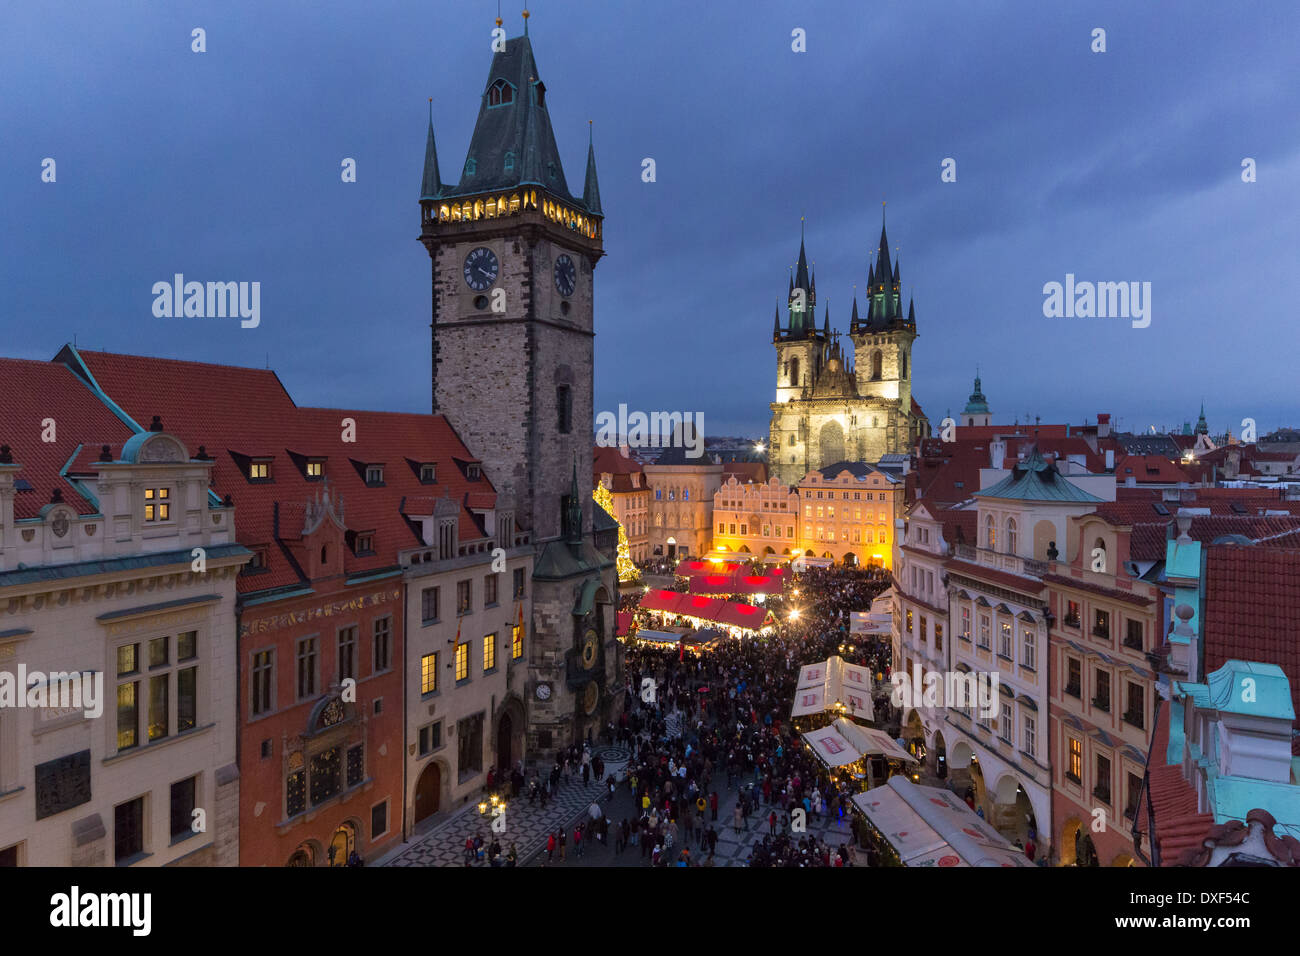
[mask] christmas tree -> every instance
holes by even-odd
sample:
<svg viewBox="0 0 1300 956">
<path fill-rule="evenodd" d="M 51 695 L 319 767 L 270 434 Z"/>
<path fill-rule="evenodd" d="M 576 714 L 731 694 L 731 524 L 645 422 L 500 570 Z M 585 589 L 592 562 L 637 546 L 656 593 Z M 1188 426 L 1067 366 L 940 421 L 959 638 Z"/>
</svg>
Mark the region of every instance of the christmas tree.
<svg viewBox="0 0 1300 956">
<path fill-rule="evenodd" d="M 620 582 L 637 581 L 640 577 L 639 571 L 630 557 L 630 550 L 627 535 L 620 522 L 618 528 L 617 561 L 617 574 Z M 612 517 L 614 516 L 614 505 L 611 491 L 598 482 L 593 489 L 593 497 L 596 503 Z"/>
</svg>

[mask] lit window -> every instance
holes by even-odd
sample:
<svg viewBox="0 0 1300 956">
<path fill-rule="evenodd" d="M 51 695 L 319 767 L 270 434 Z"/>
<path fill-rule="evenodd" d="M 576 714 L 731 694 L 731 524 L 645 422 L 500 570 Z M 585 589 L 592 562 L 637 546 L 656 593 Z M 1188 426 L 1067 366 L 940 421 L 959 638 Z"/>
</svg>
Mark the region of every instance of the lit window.
<svg viewBox="0 0 1300 956">
<path fill-rule="evenodd" d="M 468 678 L 469 643 L 461 643 L 456 646 L 455 671 L 455 678 L 457 682 Z"/>
<path fill-rule="evenodd" d="M 308 461 L 306 473 L 308 478 L 318 478 L 323 477 L 323 462 L 317 461 Z"/>
<path fill-rule="evenodd" d="M 437 690 L 437 652 L 421 656 L 421 694 L 428 694 Z"/>
<path fill-rule="evenodd" d="M 496 665 L 496 656 L 495 643 L 496 633 L 487 635 L 483 637 L 483 668 L 484 672 L 494 669 Z"/>
<path fill-rule="evenodd" d="M 517 660 L 523 657 L 523 638 L 524 628 L 520 625 L 515 625 L 512 629 L 512 659 Z"/>
<path fill-rule="evenodd" d="M 250 480 L 267 480 L 270 476 L 270 463 L 266 462 L 254 462 L 249 464 L 249 476 Z"/>
<path fill-rule="evenodd" d="M 165 521 L 169 520 L 170 496 L 170 490 L 166 488 L 145 488 L 145 509 L 144 520 L 148 522 Z"/>
</svg>

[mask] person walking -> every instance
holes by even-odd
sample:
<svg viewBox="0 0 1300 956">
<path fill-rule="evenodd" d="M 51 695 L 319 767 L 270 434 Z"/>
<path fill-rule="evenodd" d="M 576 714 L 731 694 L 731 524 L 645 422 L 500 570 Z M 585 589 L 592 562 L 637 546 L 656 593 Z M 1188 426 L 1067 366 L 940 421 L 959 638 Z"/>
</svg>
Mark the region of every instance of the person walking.
<svg viewBox="0 0 1300 956">
<path fill-rule="evenodd" d="M 564 863 L 566 856 L 566 841 L 567 839 L 565 827 L 561 827 L 559 831 L 559 841 L 560 861 Z"/>
<path fill-rule="evenodd" d="M 711 820 L 715 823 L 718 819 L 718 810 L 719 798 L 717 792 L 713 791 L 710 795 L 709 800 L 709 804 L 711 812 Z"/>
<path fill-rule="evenodd" d="M 575 854 L 577 858 L 582 858 L 584 854 L 584 841 L 583 824 L 580 823 L 574 830 L 573 835 L 573 841 L 575 849 Z"/>
<path fill-rule="evenodd" d="M 742 811 L 739 802 L 734 809 L 733 816 L 733 822 L 735 833 L 742 833 Z"/>
<path fill-rule="evenodd" d="M 557 847 L 557 839 L 553 830 L 548 836 L 547 845 L 547 856 L 548 862 L 553 861 L 555 851 Z"/>
</svg>

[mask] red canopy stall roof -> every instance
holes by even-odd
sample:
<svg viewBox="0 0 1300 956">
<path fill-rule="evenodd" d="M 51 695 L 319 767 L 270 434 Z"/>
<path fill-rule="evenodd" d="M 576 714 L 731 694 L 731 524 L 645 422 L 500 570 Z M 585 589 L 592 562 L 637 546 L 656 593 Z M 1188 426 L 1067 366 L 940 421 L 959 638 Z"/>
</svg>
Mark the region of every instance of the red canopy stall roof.
<svg viewBox="0 0 1300 956">
<path fill-rule="evenodd" d="M 633 616 L 631 612 L 618 612 L 616 616 L 616 637 L 626 636 L 629 632 L 631 628 Z"/>
<path fill-rule="evenodd" d="M 685 577 L 707 574 L 730 574 L 740 570 L 741 564 L 734 562 L 715 562 L 699 560 L 685 559 L 678 564 L 675 570 L 676 576 Z"/>
<path fill-rule="evenodd" d="M 783 589 L 784 579 L 777 575 L 754 575 L 741 572 L 728 574 L 708 574 L 691 576 L 689 585 L 691 593 L 700 594 L 779 594 Z"/>
<path fill-rule="evenodd" d="M 663 590 L 652 589 L 642 596 L 640 605 L 643 609 L 676 614 L 731 626 L 754 630 L 762 628 L 767 616 L 763 608 L 699 595 L 693 595 Z"/>
</svg>

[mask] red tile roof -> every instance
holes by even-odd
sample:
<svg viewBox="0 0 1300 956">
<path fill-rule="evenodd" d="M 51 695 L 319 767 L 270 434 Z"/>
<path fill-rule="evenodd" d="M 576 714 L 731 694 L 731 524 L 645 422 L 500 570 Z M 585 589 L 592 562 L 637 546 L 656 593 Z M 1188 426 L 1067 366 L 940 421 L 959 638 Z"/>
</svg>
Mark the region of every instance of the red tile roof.
<svg viewBox="0 0 1300 956">
<path fill-rule="evenodd" d="M 593 453 L 593 476 L 598 480 L 600 475 L 605 474 L 617 475 L 638 473 L 642 471 L 642 466 L 635 460 L 623 454 L 620 447 L 611 447 L 595 446 Z"/>
<path fill-rule="evenodd" d="M 738 481 L 743 483 L 749 481 L 760 484 L 768 482 L 768 467 L 766 463 L 759 461 L 734 461 L 723 463 L 723 478 L 729 475 L 735 475 Z"/>
<path fill-rule="evenodd" d="M 1165 484 L 1192 481 L 1191 476 L 1176 463 L 1165 457 L 1158 455 L 1125 455 L 1116 457 L 1115 464 L 1116 482 L 1122 485 L 1131 476 L 1138 485 L 1145 483 L 1156 483 Z"/>
<path fill-rule="evenodd" d="M 1044 585 L 1040 580 L 994 569 L 956 559 L 950 559 L 944 564 L 945 568 L 952 572 L 1009 588 L 1024 594 L 1035 595 L 1043 591 Z"/>
<path fill-rule="evenodd" d="M 82 359 L 105 393 L 139 423 L 160 415 L 164 429 L 196 449 L 202 444 L 215 460 L 212 487 L 220 496 L 231 495 L 236 508 L 236 535 L 241 544 L 267 547 L 268 573 L 240 576 L 240 591 L 259 591 L 299 582 L 302 574 L 284 546 L 300 533 L 307 503 L 322 491 L 322 483 L 305 476 L 305 456 L 326 458 L 324 473 L 333 492 L 342 496 L 345 522 L 350 531 L 374 533 L 373 556 L 345 555 L 346 573 L 356 574 L 395 566 L 399 550 L 422 545 L 417 528 L 403 514 L 429 514 L 436 499 L 446 496 L 460 504 L 459 535 L 462 542 L 483 539 L 485 529 L 468 508 L 491 508 L 496 495 L 486 476 L 470 482 L 461 464 L 476 461 L 443 416 L 297 407 L 272 371 L 98 352 L 80 352 Z M 272 482 L 249 482 L 240 456 L 268 457 L 271 461 Z M 365 481 L 365 464 L 384 464 L 384 486 L 368 487 Z M 437 483 L 420 482 L 419 464 L 434 463 Z M 355 422 L 355 442 L 343 442 L 343 419 Z"/>
<path fill-rule="evenodd" d="M 1154 833 L 1161 866 L 1177 866 L 1188 851 L 1199 847 L 1214 823 L 1213 814 L 1197 812 L 1196 790 L 1185 780 L 1180 765 L 1169 765 L 1166 759 L 1169 737 L 1170 705 L 1166 701 L 1161 706 L 1153 734 L 1148 773 L 1150 798 L 1155 820 Z M 1141 811 L 1138 815 L 1139 829 L 1147 833 L 1147 815 Z"/>
<path fill-rule="evenodd" d="M 133 431 L 119 419 L 68 368 L 48 362 L 0 358 L 0 441 L 9 445 L 14 462 L 23 466 L 15 478 L 31 485 L 31 490 L 15 491 L 15 518 L 33 518 L 51 501 L 53 489 L 61 490 L 64 502 L 81 514 L 96 514 L 97 506 L 78 492 L 72 483 L 60 475 L 63 468 L 74 456 L 79 461 L 98 458 L 102 444 L 108 444 L 115 458 Z M 43 420 L 54 419 L 54 442 L 42 442 Z M 92 480 L 86 489 L 93 495 L 95 488 Z"/>
<path fill-rule="evenodd" d="M 1290 682 L 1294 708 L 1300 712 L 1300 550 L 1254 546 L 1222 545 L 1209 547 L 1205 558 L 1203 640 L 1205 673 L 1212 673 L 1230 659 L 1271 663 L 1281 667 Z"/>
</svg>

